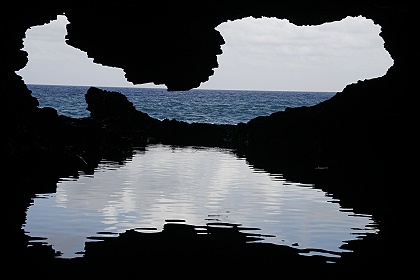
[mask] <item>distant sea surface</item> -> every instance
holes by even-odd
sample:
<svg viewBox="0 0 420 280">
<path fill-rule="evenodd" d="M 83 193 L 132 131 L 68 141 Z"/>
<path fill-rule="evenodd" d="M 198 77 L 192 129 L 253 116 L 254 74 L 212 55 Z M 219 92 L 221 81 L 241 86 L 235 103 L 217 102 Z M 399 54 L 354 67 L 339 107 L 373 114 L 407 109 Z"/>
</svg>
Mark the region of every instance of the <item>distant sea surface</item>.
<svg viewBox="0 0 420 280">
<path fill-rule="evenodd" d="M 332 97 L 336 92 L 308 92 L 286 91 L 262 91 L 240 90 L 207 90 L 195 89 L 188 91 L 180 91 L 170 92 L 165 89 L 158 88 L 118 87 L 97 87 L 105 90 L 123 93 L 132 102 L 136 109 L 160 120 L 166 119 L 175 119 L 179 121 L 204 123 L 225 124 L 236 124 L 241 122 L 245 123 L 258 116 L 266 116 L 279 111 L 284 111 L 286 107 L 298 107 L 315 105 Z M 89 87 L 82 86 L 40 85 L 28 84 L 28 88 L 32 91 L 32 95 L 37 98 L 40 103 L 39 107 L 53 107 L 62 115 L 78 118 L 88 117 L 90 112 L 86 110 L 87 105 L 84 96 Z"/>
</svg>

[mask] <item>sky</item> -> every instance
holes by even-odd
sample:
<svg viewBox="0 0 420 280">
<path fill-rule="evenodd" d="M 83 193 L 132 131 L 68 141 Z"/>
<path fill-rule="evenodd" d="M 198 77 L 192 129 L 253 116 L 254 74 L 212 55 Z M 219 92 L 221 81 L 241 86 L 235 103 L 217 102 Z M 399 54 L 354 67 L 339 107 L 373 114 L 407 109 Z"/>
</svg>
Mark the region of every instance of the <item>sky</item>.
<svg viewBox="0 0 420 280">
<path fill-rule="evenodd" d="M 383 46 L 384 40 L 379 36 L 380 26 L 363 17 L 348 17 L 338 22 L 328 23 L 316 26 L 296 26 L 287 21 L 274 18 L 249 18 L 226 22 L 221 24 L 216 28 L 222 35 L 226 43 L 222 46 L 223 54 L 218 56 L 219 66 L 207 82 L 201 84 L 200 89 L 258 90 L 317 91 L 339 92 L 347 85 L 362 80 L 383 76 L 394 62 Z M 58 16 L 56 20 L 42 26 L 34 26 L 27 30 L 23 48 L 29 53 L 29 61 L 26 67 L 17 72 L 27 84 L 41 84 L 134 87 L 134 85 L 126 80 L 122 69 L 98 65 L 82 51 L 67 45 L 64 40 L 66 33 L 65 26 L 68 22 L 66 16 Z M 162 87 L 150 83 L 135 87 Z"/>
</svg>

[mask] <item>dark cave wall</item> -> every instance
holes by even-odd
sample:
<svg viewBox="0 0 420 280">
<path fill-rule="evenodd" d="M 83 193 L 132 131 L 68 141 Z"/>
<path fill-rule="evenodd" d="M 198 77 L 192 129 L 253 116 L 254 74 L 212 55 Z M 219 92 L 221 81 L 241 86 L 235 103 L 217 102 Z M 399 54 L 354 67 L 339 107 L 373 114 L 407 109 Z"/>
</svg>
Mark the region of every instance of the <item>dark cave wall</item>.
<svg viewBox="0 0 420 280">
<path fill-rule="evenodd" d="M 201 1 L 197 3 L 172 2 L 168 3 L 119 1 L 93 4 L 79 1 L 33 2 L 14 1 L 1 9 L 0 30 L 2 35 L 0 73 L 0 98 L 1 156 L 6 165 L 2 170 L 2 187 L 5 200 L 1 205 L 3 234 L 8 237 L 3 250 L 13 264 L 13 274 L 17 264 L 30 274 L 51 271 L 54 264 L 34 253 L 25 261 L 28 238 L 22 229 L 26 211 L 36 193 L 54 193 L 58 176 L 71 175 L 76 176 L 79 170 L 90 172 L 103 155 L 119 160 L 130 155 L 132 144 L 126 135 L 102 130 L 102 123 L 95 119 L 88 121 L 64 118 L 50 108 L 38 109 L 38 103 L 16 72 L 27 64 L 27 53 L 22 50 L 25 31 L 32 26 L 46 23 L 65 13 L 71 23 L 68 27 L 68 43 L 84 51 L 98 63 L 124 68 L 129 80 L 135 83 L 151 82 L 167 85 L 170 90 L 195 88 L 209 77 L 217 66 L 217 59 L 223 39 L 213 28 L 222 22 L 250 16 L 275 16 L 288 19 L 295 24 L 318 24 L 342 19 L 347 16 L 364 16 L 381 25 L 386 48 L 394 60 L 394 64 L 384 77 L 363 81 L 349 85 L 334 97 L 316 106 L 291 109 L 265 117 L 259 117 L 234 129 L 209 125 L 195 126 L 169 121 L 153 128 L 156 135 L 170 134 L 169 142 L 194 144 L 196 140 L 211 145 L 214 135 L 223 140 L 228 139 L 253 166 L 271 172 L 284 174 L 284 178 L 301 182 L 304 176 L 277 169 L 292 165 L 303 167 L 292 170 L 299 172 L 306 168 L 327 167 L 327 176 L 316 179 L 316 186 L 339 200 L 342 207 L 352 207 L 356 213 L 371 214 L 380 222 L 380 241 L 377 246 L 363 247 L 350 259 L 348 269 L 339 275 L 366 275 L 366 270 L 353 266 L 351 261 L 375 273 L 389 269 L 404 272 L 395 263 L 411 258 L 404 252 L 414 248 L 401 220 L 413 217 L 411 207 L 416 205 L 413 192 L 416 186 L 415 153 L 418 149 L 416 96 L 419 55 L 419 44 L 415 3 L 411 1 L 337 2 L 322 1 L 276 2 L 265 1 L 251 2 Z M 59 262 L 57 271 L 81 271 L 78 265 L 65 267 Z M 132 121 L 125 127 L 115 123 L 122 133 L 132 126 Z M 87 169 L 80 157 L 94 164 Z M 276 258 L 275 270 L 284 277 L 279 267 Z M 32 264 L 35 270 L 27 270 L 27 264 Z M 144 116 L 137 117 L 139 122 L 144 123 Z M 148 137 L 140 133 L 140 141 Z M 104 267 L 100 261 L 95 268 Z M 308 182 L 314 183 L 312 176 Z"/>
<path fill-rule="evenodd" d="M 198 3 L 184 2 L 133 2 L 129 1 L 107 2 L 57 1 L 53 3 L 13 1 L 2 10 L 0 29 L 2 36 L 2 61 L 0 65 L 0 124 L 3 131 L 0 145 L 3 162 L 7 163 L 3 170 L 3 188 L 6 192 L 7 203 L 3 203 L 1 211 L 5 218 L 6 233 L 25 244 L 26 240 L 21 228 L 26 208 L 35 193 L 55 191 L 57 174 L 73 174 L 85 167 L 78 156 L 96 162 L 105 154 L 118 157 L 120 150 L 131 147 L 126 138 L 100 130 L 101 123 L 94 120 L 88 123 L 78 120 L 61 118 L 53 109 L 39 109 L 37 100 L 33 97 L 20 76 L 14 73 L 27 64 L 27 53 L 22 50 L 25 31 L 32 26 L 46 23 L 57 18 L 57 14 L 65 14 L 69 19 L 67 43 L 86 52 L 99 64 L 123 68 L 129 81 L 136 83 L 152 82 L 166 85 L 169 90 L 192 89 L 207 80 L 217 66 L 217 55 L 221 53 L 222 37 L 214 28 L 222 22 L 248 17 L 274 16 L 287 19 L 298 25 L 318 24 L 340 20 L 348 16 L 363 16 L 382 26 L 381 35 L 394 62 L 386 76 L 349 85 L 334 97 L 316 106 L 292 109 L 265 117 L 260 117 L 227 132 L 214 126 L 215 134 L 205 126 L 192 127 L 185 124 L 166 122 L 157 128 L 157 134 L 171 133 L 171 141 L 191 143 L 191 131 L 205 131 L 206 141 L 213 135 L 221 132 L 220 140 L 229 135 L 229 140 L 253 166 L 275 172 L 286 165 L 313 167 L 329 167 L 339 179 L 328 178 L 331 182 L 321 187 L 351 207 L 360 206 L 362 213 L 374 213 L 388 224 L 399 229 L 399 215 L 407 215 L 406 211 L 416 180 L 412 157 L 418 146 L 417 137 L 416 100 L 419 50 L 416 10 L 413 1 L 367 1 L 338 2 L 322 1 L 276 2 L 266 1 L 250 2 L 202 1 Z M 400 232 L 391 239 L 400 245 Z M 13 248 L 17 257 L 22 252 Z"/>
</svg>

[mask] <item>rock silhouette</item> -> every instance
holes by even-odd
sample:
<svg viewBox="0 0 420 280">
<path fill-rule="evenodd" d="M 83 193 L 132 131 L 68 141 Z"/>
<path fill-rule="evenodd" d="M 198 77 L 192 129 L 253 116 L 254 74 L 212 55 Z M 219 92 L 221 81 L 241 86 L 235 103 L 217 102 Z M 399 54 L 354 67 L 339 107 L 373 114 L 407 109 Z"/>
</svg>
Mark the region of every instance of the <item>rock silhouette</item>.
<svg viewBox="0 0 420 280">
<path fill-rule="evenodd" d="M 403 247 L 398 244 L 407 237 L 400 229 L 400 219 L 416 213 L 411 210 L 415 178 L 412 156 L 417 149 L 416 112 L 417 67 L 419 63 L 416 10 L 412 1 L 351 1 L 336 3 L 325 1 L 275 2 L 266 1 L 244 4 L 200 0 L 200 4 L 120 1 L 107 4 L 83 1 L 62 1 L 53 5 L 46 3 L 13 1 L 7 4 L 8 9 L 1 18 L 2 52 L 0 93 L 2 138 L 1 151 L 6 166 L 3 170 L 6 202 L 2 204 L 4 232 L 10 242 L 4 245 L 9 261 L 24 267 L 32 263 L 42 263 L 45 269 L 52 267 L 67 269 L 73 265 L 84 265 L 82 259 L 67 263 L 60 260 L 52 261 L 49 253 L 41 254 L 45 259 L 35 257 L 19 258 L 27 253 L 25 236 L 20 228 L 25 218 L 25 210 L 35 193 L 55 191 L 55 182 L 60 175 L 76 174 L 80 169 L 90 173 L 101 158 L 118 160 L 130 154 L 133 147 L 155 142 L 183 145 L 223 146 L 234 149 L 256 167 L 290 176 L 315 178 L 323 189 L 340 199 L 341 203 L 362 212 L 370 213 L 379 219 L 381 231 L 378 237 L 367 239 L 365 245 L 354 245 L 355 254 L 344 259 L 340 268 L 345 275 L 356 276 L 356 272 L 367 271 L 372 275 L 392 270 L 404 272 L 398 257 L 404 255 Z M 220 23 L 249 16 L 267 16 L 287 19 L 298 25 L 312 25 L 339 20 L 348 16 L 365 16 L 381 26 L 381 35 L 394 63 L 385 76 L 352 84 L 332 98 L 315 106 L 290 109 L 264 117 L 258 117 L 245 124 L 226 126 L 206 124 L 189 124 L 173 120 L 158 121 L 132 109 L 119 95 L 120 107 L 112 107 L 94 98 L 96 89 L 90 89 L 87 97 L 91 118 L 74 119 L 58 115 L 53 108 L 38 108 L 38 102 L 16 72 L 27 64 L 27 53 L 22 50 L 25 31 L 32 26 L 44 24 L 64 13 L 70 22 L 66 39 L 68 44 L 86 52 L 97 63 L 124 69 L 127 80 L 136 84 L 150 82 L 167 85 L 168 90 L 187 90 L 198 86 L 209 78 L 217 66 L 217 55 L 221 53 L 222 37 L 214 28 Z M 102 91 L 99 96 L 108 96 Z"/>
</svg>

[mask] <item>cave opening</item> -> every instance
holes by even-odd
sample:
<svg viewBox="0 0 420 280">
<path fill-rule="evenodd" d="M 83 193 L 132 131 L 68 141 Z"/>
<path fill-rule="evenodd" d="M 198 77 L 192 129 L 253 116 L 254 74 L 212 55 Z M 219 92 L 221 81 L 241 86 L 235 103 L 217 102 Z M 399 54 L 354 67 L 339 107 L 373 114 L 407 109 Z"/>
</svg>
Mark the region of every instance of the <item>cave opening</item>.
<svg viewBox="0 0 420 280">
<path fill-rule="evenodd" d="M 225 43 L 222 47 L 223 53 L 217 57 L 219 66 L 207 82 L 201 84 L 201 89 L 304 91 L 324 91 L 339 92 L 347 85 L 362 80 L 383 76 L 393 64 L 393 60 L 384 48 L 384 41 L 380 36 L 381 28 L 371 20 L 360 16 L 358 17 L 347 17 L 340 21 L 314 26 L 297 26 L 287 20 L 267 17 L 257 18 L 250 17 L 222 23 L 216 28 L 224 38 Z M 29 61 L 26 67 L 17 72 L 24 80 L 26 84 L 106 86 L 113 87 L 130 87 L 134 85 L 126 80 L 122 69 L 97 64 L 84 52 L 65 44 L 67 17 L 60 14 L 56 20 L 44 25 L 32 27 L 27 31 L 23 49 L 28 52 Z M 156 87 L 153 83 L 148 83 L 135 86 Z"/>
<path fill-rule="evenodd" d="M 294 99 L 300 101 L 293 103 L 282 100 L 280 105 L 261 111 L 239 107 L 243 110 L 254 110 L 253 114 L 229 121 L 223 118 L 203 117 L 206 112 L 198 112 L 199 118 L 181 119 L 187 121 L 203 121 L 214 123 L 221 121 L 225 123 L 245 122 L 258 114 L 265 115 L 290 107 L 311 106 L 331 97 L 349 84 L 362 80 L 383 76 L 394 62 L 384 47 L 384 41 L 380 36 L 381 28 L 370 19 L 360 17 L 347 17 L 340 21 L 322 24 L 317 26 L 297 26 L 286 20 L 265 17 L 259 18 L 250 17 L 222 23 L 216 27 L 226 41 L 222 47 L 223 53 L 217 57 L 219 66 L 207 82 L 201 84 L 198 90 L 227 90 L 265 92 L 294 92 L 331 93 L 312 100 L 306 95 Z M 29 61 L 26 67 L 17 72 L 24 80 L 40 103 L 40 107 L 48 106 L 57 109 L 60 113 L 78 117 L 82 117 L 88 114 L 80 103 L 84 104 L 83 96 L 88 86 L 107 88 L 150 88 L 159 89 L 158 93 L 165 92 L 165 86 L 151 83 L 136 85 L 126 80 L 123 69 L 96 64 L 85 52 L 68 45 L 65 42 L 67 19 L 66 15 L 59 15 L 56 19 L 45 25 L 32 27 L 27 31 L 23 49 L 28 52 Z M 45 97 L 51 98 L 50 94 L 39 95 L 40 88 L 34 89 L 34 85 L 85 86 L 72 91 L 80 93 L 77 98 L 70 99 L 65 89 L 60 90 L 60 98 L 57 87 L 49 92 L 55 92 L 55 100 L 45 100 Z M 223 98 L 227 95 L 214 95 L 220 101 L 213 107 L 237 107 L 234 102 L 246 103 L 246 100 Z M 196 91 L 186 98 L 171 94 L 172 102 L 183 104 L 184 108 L 198 108 L 188 105 L 189 101 L 193 102 L 197 95 Z M 137 108 L 159 118 L 182 118 L 181 113 L 161 116 L 161 112 L 157 113 L 145 105 Z M 164 106 L 180 109 L 176 104 L 162 103 L 160 99 L 152 104 L 157 102 Z M 130 102 L 139 103 L 136 99 L 136 94 L 132 94 Z M 270 103 L 265 101 L 258 106 L 263 107 Z M 220 114 L 236 114 L 227 111 Z M 183 115 L 198 114 L 192 112 Z M 248 107 L 257 105 L 253 102 Z M 127 96 L 131 93 L 122 92 Z M 167 109 L 163 114 L 169 114 Z"/>
</svg>

